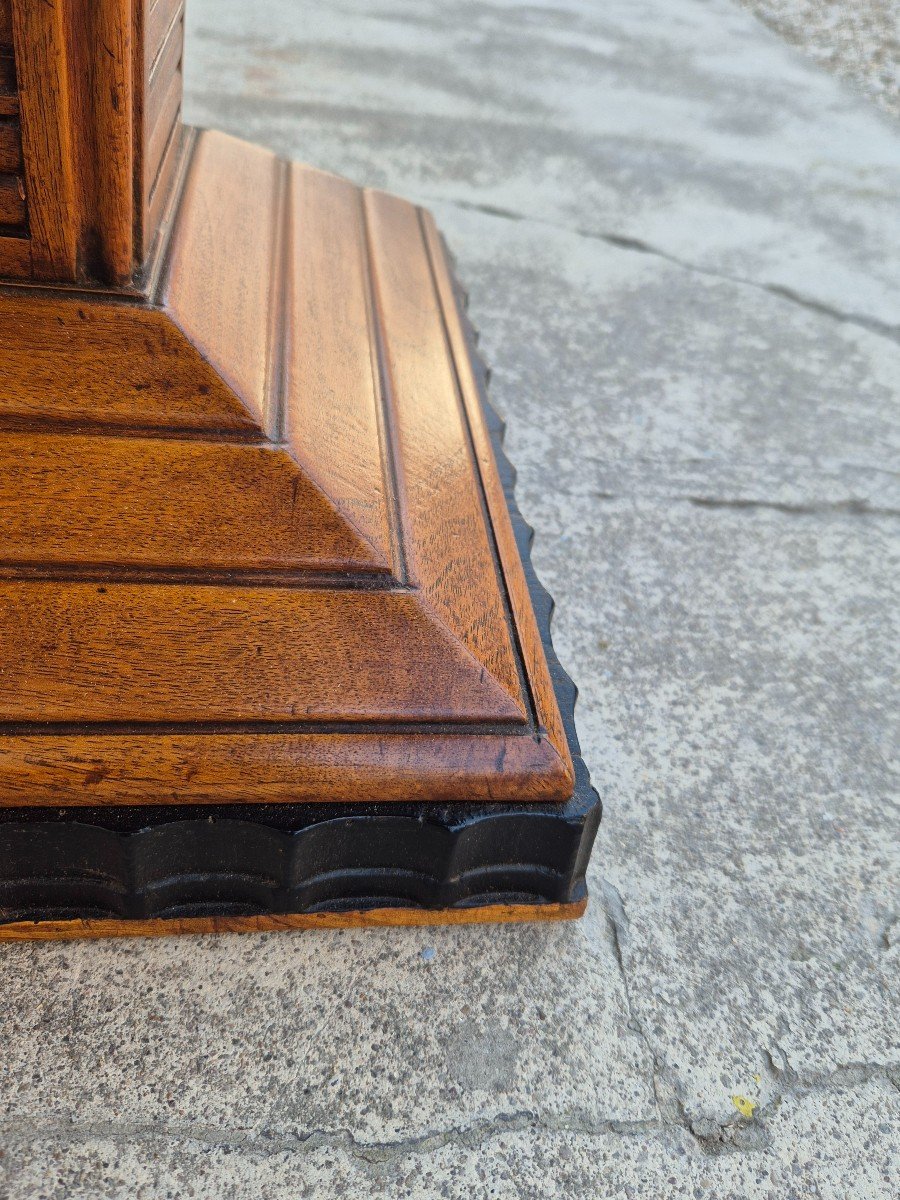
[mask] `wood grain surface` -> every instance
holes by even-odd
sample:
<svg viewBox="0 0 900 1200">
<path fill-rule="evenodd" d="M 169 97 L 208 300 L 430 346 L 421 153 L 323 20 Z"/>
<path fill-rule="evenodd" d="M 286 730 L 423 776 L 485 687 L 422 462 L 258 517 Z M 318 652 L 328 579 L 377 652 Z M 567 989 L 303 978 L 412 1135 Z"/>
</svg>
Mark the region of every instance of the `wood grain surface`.
<svg viewBox="0 0 900 1200">
<path fill-rule="evenodd" d="M 18 122 L 11 120 L 6 122 L 0 121 L 0 174 L 14 173 L 21 177 L 21 170 L 23 165 L 21 141 L 21 134 Z"/>
<path fill-rule="evenodd" d="M 96 919 L 22 922 L 0 925 L 0 941 L 14 942 L 40 940 L 102 939 L 116 937 L 149 937 L 235 933 L 253 933 L 326 930 L 349 928 L 419 927 L 495 923 L 554 922 L 579 919 L 587 909 L 587 898 L 577 902 L 565 904 L 499 904 L 430 910 L 414 908 L 382 908 L 337 912 L 135 920 Z"/>
<path fill-rule="evenodd" d="M 11 225 L 19 225 L 24 224 L 26 217 L 25 193 L 24 180 L 18 174 L 10 172 L 0 172 L 0 224 Z"/>
<path fill-rule="evenodd" d="M 149 305 L 118 301 L 90 294 L 46 293 L 11 289 L 0 293 L 0 426 L 54 427 L 62 424 L 76 428 L 113 426 L 119 431 L 146 429 L 201 432 L 213 435 L 263 437 L 257 421 L 228 384 L 164 312 Z"/>
<path fill-rule="evenodd" d="M 376 304 L 390 386 L 404 496 L 404 518 L 409 531 L 407 559 L 411 580 L 421 588 L 424 599 L 521 706 L 523 697 L 508 619 L 493 553 L 458 392 L 454 364 L 445 337 L 442 310 L 434 286 L 417 210 L 405 201 L 376 191 L 365 196 L 369 224 Z"/>
<path fill-rule="evenodd" d="M 479 387 L 447 264 L 431 220 L 404 201 L 348 183 L 217 133 L 195 139 L 159 248 L 162 271 L 127 289 L 6 287 L 0 290 L 0 628 L 0 801 L 14 806 L 323 800 L 564 801 L 573 791 L 572 765 L 481 410 Z"/>
<path fill-rule="evenodd" d="M 184 0 L 146 0 L 143 6 L 145 12 L 144 19 L 144 67 L 148 75 L 156 62 L 165 44 L 168 33 L 184 15 Z"/>
<path fill-rule="evenodd" d="M 33 272 L 40 279 L 70 280 L 76 277 L 81 207 L 77 190 L 79 186 L 76 163 L 76 122 L 72 76 L 74 65 L 68 52 L 67 22 L 71 15 L 69 3 L 47 4 L 12 0 L 12 21 L 16 58 L 15 62 L 24 157 Z"/>
<path fill-rule="evenodd" d="M 487 672 L 479 670 L 464 646 L 420 604 L 414 593 L 348 589 L 80 583 L 52 580 L 0 580 L 3 678 L 0 693 L 0 721 L 18 722 L 375 721 L 523 721 L 519 707 Z"/>
<path fill-rule="evenodd" d="M 14 807 L 116 805 L 240 803 L 289 803 L 329 801 L 527 803 L 558 800 L 572 789 L 548 740 L 501 729 L 494 732 L 447 724 L 442 730 L 385 724 L 376 730 L 342 726 L 309 733 L 310 726 L 291 721 L 268 733 L 257 725 L 236 726 L 85 726 L 83 722 L 51 728 L 6 726 L 0 733 L 0 802 Z"/>
<path fill-rule="evenodd" d="M 281 298 L 280 278 L 282 219 L 287 172 L 273 153 L 222 135 L 206 134 L 197 143 L 168 252 L 168 271 L 159 298 L 168 315 L 236 394 L 261 429 L 271 436 L 278 420 L 276 374 L 270 373 L 271 337 Z"/>
<path fill-rule="evenodd" d="M 0 521 L 3 529 L 0 563 L 95 563 L 166 568 L 195 568 L 197 572 L 227 568 L 287 569 L 335 573 L 355 570 L 387 572 L 390 564 L 343 517 L 325 493 L 301 472 L 286 448 L 269 444 L 244 445 L 152 437 L 100 437 L 69 433 L 16 432 L 0 437 Z M 21 496 L 40 496 L 40 506 L 22 505 Z"/>
<path fill-rule="evenodd" d="M 135 54 L 133 0 L 91 0 L 85 15 L 87 27 L 80 39 L 76 31 L 74 39 L 81 50 L 79 62 L 89 77 L 89 106 L 80 123 L 86 146 L 82 153 L 82 181 L 87 247 L 90 272 L 110 282 L 125 283 L 135 270 L 135 225 L 138 218 L 134 208 L 135 138 L 135 94 L 142 82 L 133 77 Z"/>
<path fill-rule="evenodd" d="M 152 6 L 145 19 L 143 57 L 144 85 L 141 112 L 137 120 L 142 134 L 140 155 L 135 172 L 140 182 L 143 203 L 142 234 L 144 253 L 149 252 L 159 223 L 159 193 L 166 187 L 168 166 L 179 134 L 183 87 L 182 68 L 184 30 L 184 4 L 162 0 Z"/>
<path fill-rule="evenodd" d="M 7 275 L 22 278 L 30 277 L 32 272 L 31 239 L 24 234 L 0 235 L 0 275 Z"/>
<path fill-rule="evenodd" d="M 9 122 L 10 143 L 0 125 L 0 165 L 14 152 L 14 133 L 21 139 L 21 164 L 9 169 L 20 171 L 25 187 L 24 210 L 10 211 L 11 193 L 0 188 L 0 225 L 20 224 L 31 244 L 29 255 L 0 254 L 0 275 L 57 282 L 92 281 L 125 286 L 152 250 L 163 207 L 159 191 L 172 184 L 171 164 L 180 126 L 184 4 L 148 3 L 143 0 L 2 0 L 0 7 L 0 123 Z"/>
<path fill-rule="evenodd" d="M 334 499 L 347 520 L 391 563 L 398 576 L 403 574 L 393 544 L 392 518 L 396 495 L 385 444 L 387 416 L 373 328 L 364 213 L 359 189 L 336 177 L 294 164 L 291 168 L 285 259 L 288 268 L 284 320 L 284 433 L 303 471 Z"/>
</svg>

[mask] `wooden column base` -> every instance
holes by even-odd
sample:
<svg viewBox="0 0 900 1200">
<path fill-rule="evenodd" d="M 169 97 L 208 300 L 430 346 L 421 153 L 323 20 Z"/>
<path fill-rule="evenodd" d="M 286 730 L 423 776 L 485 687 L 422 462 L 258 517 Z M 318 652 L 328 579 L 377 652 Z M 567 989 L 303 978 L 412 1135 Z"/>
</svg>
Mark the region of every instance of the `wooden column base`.
<svg viewBox="0 0 900 1200">
<path fill-rule="evenodd" d="M 218 134 L 187 132 L 156 255 L 142 280 L 120 290 L 0 285 L 0 500 L 5 522 L 0 558 L 0 938 L 243 928 L 578 916 L 599 807 L 576 749 L 573 690 L 549 647 L 549 604 L 529 568 L 527 529 L 511 508 L 512 473 L 500 452 L 501 426 L 483 404 L 483 375 L 441 241 L 428 213 Z"/>
</svg>

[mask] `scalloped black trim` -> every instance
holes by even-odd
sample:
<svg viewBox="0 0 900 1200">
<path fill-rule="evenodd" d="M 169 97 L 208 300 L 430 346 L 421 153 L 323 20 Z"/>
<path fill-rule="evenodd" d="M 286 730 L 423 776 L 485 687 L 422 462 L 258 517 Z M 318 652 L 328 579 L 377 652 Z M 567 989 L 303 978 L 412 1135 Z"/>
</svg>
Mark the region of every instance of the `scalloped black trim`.
<svg viewBox="0 0 900 1200">
<path fill-rule="evenodd" d="M 501 904 L 575 903 L 586 896 L 585 872 L 602 809 L 581 757 L 573 719 L 577 690 L 555 655 L 549 632 L 554 603 L 535 575 L 529 552 L 534 533 L 519 513 L 514 496 L 515 472 L 502 450 L 504 425 L 486 399 L 487 373 L 459 290 L 457 297 L 519 549 L 575 765 L 575 792 L 567 804 L 410 804 L 186 805 L 71 808 L 0 808 L 0 922 L 81 918 L 129 919 L 357 910 L 375 907 L 419 907 L 433 909 Z"/>
</svg>

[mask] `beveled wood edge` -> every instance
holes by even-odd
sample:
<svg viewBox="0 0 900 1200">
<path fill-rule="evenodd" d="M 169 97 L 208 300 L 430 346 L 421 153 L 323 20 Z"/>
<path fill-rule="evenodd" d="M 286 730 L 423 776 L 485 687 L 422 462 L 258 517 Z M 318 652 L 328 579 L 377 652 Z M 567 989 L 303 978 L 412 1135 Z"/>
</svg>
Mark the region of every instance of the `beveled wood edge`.
<svg viewBox="0 0 900 1200">
<path fill-rule="evenodd" d="M 353 528 L 398 580 L 403 581 L 402 540 L 391 451 L 387 403 L 379 363 L 364 212 L 360 189 L 345 179 L 296 162 L 288 162 L 283 225 L 284 290 L 280 300 L 283 345 L 279 346 L 281 379 L 281 437 L 296 462 L 332 503 L 345 522 Z M 307 368 L 320 358 L 340 365 L 336 378 Z M 343 404 L 338 409 L 328 391 L 339 381 Z M 309 320 L 310 306 L 315 305 L 316 320 Z"/>
<path fill-rule="evenodd" d="M 278 401 L 277 382 L 271 357 L 281 310 L 280 272 L 286 268 L 281 242 L 288 175 L 285 162 L 266 148 L 213 131 L 201 130 L 194 141 L 155 294 L 144 300 L 161 309 L 212 367 L 270 440 L 274 440 Z M 252 194 L 254 205 L 252 214 L 244 200 Z M 235 262 L 242 263 L 239 275 L 232 270 Z"/>
<path fill-rule="evenodd" d="M 256 933 L 345 929 L 557 922 L 579 919 L 586 911 L 588 898 L 573 903 L 501 904 L 462 908 L 427 909 L 390 907 L 336 912 L 152 919 L 82 919 L 32 922 L 24 921 L 0 925 L 0 942 L 45 941 L 239 933 Z"/>
<path fill-rule="evenodd" d="M 485 415 L 481 392 L 473 361 L 476 351 L 466 333 L 446 249 L 433 217 L 428 210 L 420 209 L 421 219 L 446 326 L 481 483 L 488 507 L 491 527 L 502 569 L 509 603 L 512 610 L 527 680 L 539 727 L 543 729 L 560 758 L 567 774 L 574 782 L 574 767 L 521 559 Z"/>
<path fill-rule="evenodd" d="M 368 188 L 363 192 L 373 285 L 374 320 L 380 332 L 392 421 L 400 452 L 396 464 L 402 492 L 401 515 L 408 575 L 432 611 L 511 697 L 525 717 L 530 712 L 484 499 L 484 492 L 471 449 L 467 418 L 459 402 L 458 377 L 417 208 L 401 197 Z M 464 557 L 454 548 L 464 542 Z"/>
<path fill-rule="evenodd" d="M 94 436 L 162 436 L 203 440 L 225 438 L 259 444 L 263 436 L 252 414 L 205 356 L 163 311 L 131 295 L 121 296 L 106 292 L 40 287 L 3 280 L 0 284 L 0 357 L 2 364 L 0 419 L 3 430 L 20 428 L 35 433 L 73 432 Z M 74 341 L 73 332 L 89 327 L 91 336 Z M 45 392 L 37 398 L 35 390 L 45 380 Z M 160 393 L 156 397 L 145 387 L 148 383 Z M 17 335 L 17 325 L 27 332 Z"/>
<path fill-rule="evenodd" d="M 369 798 L 388 803 L 415 802 L 563 803 L 574 790 L 559 755 L 546 738 L 538 739 L 527 733 L 486 734 L 460 724 L 458 733 L 436 733 L 407 726 L 404 732 L 368 732 L 362 724 L 354 732 L 260 733 L 199 732 L 166 734 L 21 734 L 0 736 L 0 803 L 9 807 L 160 805 L 173 803 L 252 803 L 351 802 Z"/>
</svg>

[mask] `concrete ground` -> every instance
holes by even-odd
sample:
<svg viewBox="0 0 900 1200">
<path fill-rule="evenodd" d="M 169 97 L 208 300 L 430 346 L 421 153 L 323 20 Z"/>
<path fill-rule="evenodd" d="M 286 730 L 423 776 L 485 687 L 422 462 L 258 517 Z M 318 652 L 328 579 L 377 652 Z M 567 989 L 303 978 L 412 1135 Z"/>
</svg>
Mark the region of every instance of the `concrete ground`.
<svg viewBox="0 0 900 1200">
<path fill-rule="evenodd" d="M 900 1191 L 898 703 L 900 457 L 900 131 L 729 0 L 566 0 L 541 8 L 503 2 L 191 0 L 186 115 L 433 206 L 456 254 L 494 371 L 493 402 L 508 416 L 521 508 L 537 529 L 536 567 L 558 602 L 555 643 L 582 690 L 577 714 L 586 758 L 606 803 L 586 919 L 570 926 L 324 933 L 4 947 L 0 956 L 3 1196 L 9 1197 L 436 1198 L 543 1200 L 547 1197 L 886 1200 Z"/>
<path fill-rule="evenodd" d="M 848 81 L 862 94 L 870 97 L 887 112 L 900 117 L 900 4 L 895 0 L 739 0 L 742 4 L 793 45 L 800 47 L 818 62 Z"/>
</svg>

